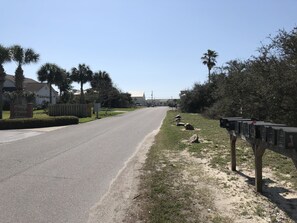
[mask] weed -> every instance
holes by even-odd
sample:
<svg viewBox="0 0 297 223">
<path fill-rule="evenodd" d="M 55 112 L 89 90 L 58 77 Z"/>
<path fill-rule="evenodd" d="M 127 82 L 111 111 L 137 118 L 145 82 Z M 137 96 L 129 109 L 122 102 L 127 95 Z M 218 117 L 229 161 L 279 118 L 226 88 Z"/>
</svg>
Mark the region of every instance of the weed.
<svg viewBox="0 0 297 223">
<path fill-rule="evenodd" d="M 211 221 L 213 223 L 231 223 L 234 221 L 230 218 L 228 217 L 223 217 L 219 215 L 215 215 Z"/>
<path fill-rule="evenodd" d="M 263 209 L 264 208 L 259 205 L 258 204 L 255 208 L 255 214 L 259 216 L 259 217 L 263 217 L 265 213 L 265 210 Z"/>
</svg>

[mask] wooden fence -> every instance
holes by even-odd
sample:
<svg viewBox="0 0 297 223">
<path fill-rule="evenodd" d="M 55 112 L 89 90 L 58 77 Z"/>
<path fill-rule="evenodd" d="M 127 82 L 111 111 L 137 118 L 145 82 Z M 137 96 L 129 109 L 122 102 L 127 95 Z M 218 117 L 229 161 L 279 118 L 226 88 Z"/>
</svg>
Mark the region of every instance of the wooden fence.
<svg viewBox="0 0 297 223">
<path fill-rule="evenodd" d="M 81 118 L 82 117 L 90 117 L 92 116 L 91 109 L 91 104 L 56 104 L 54 105 L 49 105 L 48 110 L 49 116 L 76 116 Z"/>
</svg>

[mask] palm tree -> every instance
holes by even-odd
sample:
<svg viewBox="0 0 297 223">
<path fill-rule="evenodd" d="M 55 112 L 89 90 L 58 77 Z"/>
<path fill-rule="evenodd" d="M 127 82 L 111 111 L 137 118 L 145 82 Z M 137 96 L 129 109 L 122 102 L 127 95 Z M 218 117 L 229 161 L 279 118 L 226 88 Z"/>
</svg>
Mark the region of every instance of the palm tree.
<svg viewBox="0 0 297 223">
<path fill-rule="evenodd" d="M 100 72 L 95 72 L 92 78 L 91 83 L 92 88 L 96 89 L 97 90 L 102 89 L 100 88 L 105 88 L 110 86 L 111 88 L 112 84 L 112 81 L 109 75 L 106 71 L 98 71 Z"/>
<path fill-rule="evenodd" d="M 2 115 L 3 101 L 3 85 L 5 81 L 5 78 L 6 74 L 3 65 L 5 62 L 9 62 L 11 60 L 10 56 L 9 49 L 1 45 L 0 46 L 0 119 L 2 119 Z"/>
<path fill-rule="evenodd" d="M 48 87 L 49 85 L 50 101 L 50 105 L 52 102 L 52 84 L 57 84 L 61 81 L 62 77 L 62 72 L 60 67 L 55 64 L 51 63 L 47 63 L 43 65 L 42 65 L 38 71 L 37 70 L 38 80 L 42 82 L 47 81 Z"/>
<path fill-rule="evenodd" d="M 55 84 L 58 86 L 59 90 L 59 94 L 60 98 L 62 97 L 62 93 L 64 94 L 71 90 L 72 88 L 71 83 L 72 85 L 72 80 L 70 78 L 70 73 L 68 72 L 64 69 L 62 69 L 61 72 L 61 80 L 57 83 Z"/>
<path fill-rule="evenodd" d="M 90 66 L 88 66 L 84 64 L 80 64 L 79 63 L 78 68 L 73 67 L 71 70 L 71 76 L 70 74 L 71 80 L 73 80 L 75 82 L 80 83 L 80 89 L 81 93 L 80 96 L 80 103 L 85 103 L 83 88 L 83 84 L 84 84 L 92 80 L 92 73 L 93 73 L 89 67 Z"/>
<path fill-rule="evenodd" d="M 15 45 L 10 48 L 11 56 L 12 60 L 14 60 L 18 65 L 18 66 L 15 72 L 15 82 L 16 88 L 18 92 L 22 92 L 23 88 L 23 84 L 24 78 L 22 66 L 27 64 L 34 63 L 38 62 L 39 58 L 39 54 L 35 53 L 33 49 L 29 48 L 27 49 L 23 48 L 19 45 Z"/>
<path fill-rule="evenodd" d="M 201 56 L 202 62 L 205 66 L 206 64 L 208 68 L 208 82 L 210 82 L 210 74 L 211 70 L 216 64 L 216 59 L 218 56 L 217 52 L 216 52 L 212 50 L 208 49 L 206 54 L 205 52 L 202 57 Z"/>
<path fill-rule="evenodd" d="M 101 103 L 103 103 L 107 100 L 110 89 L 112 89 L 112 80 L 109 75 L 106 71 L 101 71 L 94 73 L 91 83 L 91 87 L 97 91 L 98 91 L 98 99 L 99 99 Z"/>
</svg>

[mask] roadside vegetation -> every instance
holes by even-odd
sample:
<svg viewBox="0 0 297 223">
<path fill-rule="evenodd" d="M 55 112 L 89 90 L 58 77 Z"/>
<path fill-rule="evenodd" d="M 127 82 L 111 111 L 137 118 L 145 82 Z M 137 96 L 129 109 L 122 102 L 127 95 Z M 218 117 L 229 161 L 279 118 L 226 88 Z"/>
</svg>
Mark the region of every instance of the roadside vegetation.
<svg viewBox="0 0 297 223">
<path fill-rule="evenodd" d="M 99 113 L 99 118 L 104 118 L 117 115 L 136 110 L 136 109 L 140 109 L 142 107 L 133 107 L 129 108 L 102 108 Z M 33 118 L 49 118 L 49 117 L 46 110 L 41 109 L 39 110 L 34 110 L 33 113 Z M 79 118 L 79 123 L 83 123 L 95 120 L 97 119 L 96 113 L 92 113 L 92 115 L 91 117 Z M 3 119 L 9 119 L 10 115 L 10 112 L 8 111 L 3 111 Z"/>
<path fill-rule="evenodd" d="M 14 129 L 20 129 L 37 128 L 50 127 L 59 126 L 63 126 L 77 124 L 80 122 L 76 116 L 54 116 L 56 117 L 38 118 L 28 118 L 8 119 L 4 119 L 0 120 L 0 128 L 1 130 Z"/>
<path fill-rule="evenodd" d="M 231 160 L 229 136 L 225 129 L 219 128 L 219 121 L 206 118 L 198 114 L 191 114 L 181 113 L 183 121 L 193 124 L 195 130 L 187 131 L 182 127 L 175 125 L 174 118 L 178 113 L 170 110 L 156 138 L 155 143 L 150 150 L 144 167 L 139 190 L 140 195 L 135 202 L 135 212 L 131 211 L 129 215 L 130 222 L 152 222 L 156 223 L 167 222 L 221 222 L 237 222 L 234 220 L 244 220 L 244 222 L 293 222 L 286 215 L 290 215 L 292 210 L 283 208 L 285 213 L 280 210 L 278 202 L 272 196 L 276 188 L 281 187 L 280 182 L 290 186 L 291 190 L 297 190 L 297 173 L 292 161 L 267 149 L 263 158 L 265 171 L 263 173 L 264 181 L 267 187 L 271 184 L 270 174 L 275 175 L 276 186 L 267 189 L 264 196 L 257 195 L 253 186 L 254 158 L 250 145 L 242 140 L 237 141 L 237 165 L 240 172 L 231 172 L 230 167 Z M 188 140 L 194 133 L 198 134 L 200 143 L 189 144 Z M 227 199 L 233 199 L 231 204 L 227 205 Z M 222 194 L 227 194 L 225 199 Z M 235 198 L 239 198 L 236 204 Z M 265 177 L 266 171 L 269 176 Z"/>
<path fill-rule="evenodd" d="M 132 107 L 130 108 L 102 108 L 98 114 L 99 118 L 104 118 L 113 116 L 122 114 L 124 113 L 133 111 L 142 108 L 140 107 Z M 97 119 L 97 117 L 96 113 L 92 113 L 92 117 L 79 118 L 79 123 L 83 123 L 95 120 Z"/>
<path fill-rule="evenodd" d="M 209 117 L 214 118 L 222 117 L 239 116 L 278 123 L 283 123 L 289 126 L 297 126 L 297 114 L 296 110 L 297 104 L 297 93 L 296 89 L 297 83 L 297 71 L 296 67 L 297 63 L 297 26 L 290 31 L 280 30 L 277 35 L 268 37 L 266 43 L 259 46 L 257 55 L 253 55 L 249 58 L 245 60 L 234 59 L 226 62 L 221 66 L 216 66 L 216 58 L 220 55 L 214 51 L 210 50 L 201 57 L 203 64 L 207 65 L 209 73 L 209 80 L 205 83 L 195 83 L 192 88 L 181 92 L 181 108 L 183 112 L 196 112 L 203 113 Z"/>
</svg>

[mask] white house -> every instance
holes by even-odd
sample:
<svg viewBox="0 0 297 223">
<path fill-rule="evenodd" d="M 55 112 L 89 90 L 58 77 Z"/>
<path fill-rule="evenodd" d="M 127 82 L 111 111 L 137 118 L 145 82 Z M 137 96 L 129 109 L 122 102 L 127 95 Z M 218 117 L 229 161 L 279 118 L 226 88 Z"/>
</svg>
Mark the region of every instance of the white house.
<svg viewBox="0 0 297 223">
<path fill-rule="evenodd" d="M 133 101 L 136 105 L 142 106 L 146 106 L 145 92 L 144 94 L 144 92 L 130 91 L 132 92 L 127 92 L 131 94 L 131 97 Z"/>
<path fill-rule="evenodd" d="M 29 78 L 25 78 L 24 81 L 23 85 L 25 90 L 33 92 L 35 95 L 35 104 L 37 105 L 41 105 L 46 102 L 50 102 L 49 88 L 47 84 L 45 83 L 41 83 Z M 11 92 L 16 90 L 15 85 L 15 79 L 13 75 L 8 75 L 8 73 L 5 77 L 5 80 L 3 90 L 5 92 Z M 56 104 L 58 96 L 58 92 L 56 91 L 52 88 L 52 104 Z"/>
<path fill-rule="evenodd" d="M 35 101 L 36 105 L 41 105 L 45 103 L 46 102 L 50 102 L 50 98 L 49 87 L 46 83 L 26 83 L 28 84 L 24 85 L 24 89 L 28 91 L 34 92 L 35 96 Z M 52 104 L 56 104 L 58 95 L 58 94 L 52 87 Z"/>
</svg>

